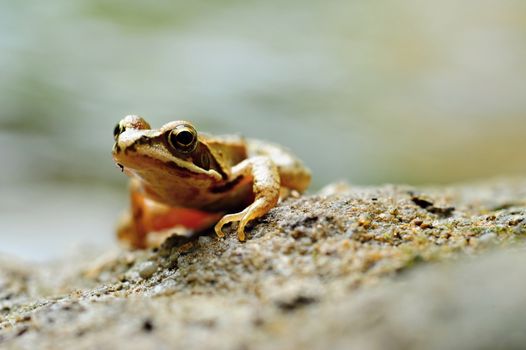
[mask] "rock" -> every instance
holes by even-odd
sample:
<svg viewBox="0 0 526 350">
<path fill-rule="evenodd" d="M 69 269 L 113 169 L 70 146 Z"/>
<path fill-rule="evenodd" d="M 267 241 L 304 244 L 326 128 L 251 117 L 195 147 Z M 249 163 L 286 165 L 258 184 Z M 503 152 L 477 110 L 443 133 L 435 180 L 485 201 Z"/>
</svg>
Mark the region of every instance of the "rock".
<svg viewBox="0 0 526 350">
<path fill-rule="evenodd" d="M 340 184 L 328 187 L 318 194 L 287 199 L 248 228 L 248 242 L 238 243 L 233 227 L 223 241 L 211 234 L 192 240 L 171 238 L 155 251 L 118 251 L 100 259 L 70 260 L 35 267 L 12 259 L 0 259 L 0 348 L 145 348 L 268 349 L 279 348 L 440 349 L 521 348 L 526 342 L 526 285 L 524 241 L 526 230 L 526 180 L 507 181 L 442 188 L 414 188 L 406 186 L 352 187 Z"/>
<path fill-rule="evenodd" d="M 158 269 L 158 264 L 154 262 L 150 261 L 146 261 L 142 263 L 141 263 L 139 267 L 138 268 L 138 272 L 141 278 L 146 279 L 150 278 Z"/>
</svg>

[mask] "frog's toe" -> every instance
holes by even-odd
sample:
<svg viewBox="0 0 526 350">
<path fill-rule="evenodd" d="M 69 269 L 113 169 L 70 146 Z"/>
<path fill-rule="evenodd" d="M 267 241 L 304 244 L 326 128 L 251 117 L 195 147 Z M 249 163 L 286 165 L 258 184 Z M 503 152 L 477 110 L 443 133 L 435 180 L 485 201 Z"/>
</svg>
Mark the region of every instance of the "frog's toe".
<svg viewBox="0 0 526 350">
<path fill-rule="evenodd" d="M 245 211 L 242 212 L 233 214 L 230 214 L 226 215 L 216 224 L 214 229 L 216 234 L 219 238 L 224 238 L 225 234 L 222 230 L 223 226 L 229 223 L 233 222 L 237 222 L 241 220 L 245 214 Z"/>
<path fill-rule="evenodd" d="M 222 232 L 222 227 L 223 227 L 225 223 L 223 223 L 219 222 L 214 228 L 215 232 L 219 239 L 220 238 L 224 238 L 225 235 L 223 231 Z"/>
</svg>

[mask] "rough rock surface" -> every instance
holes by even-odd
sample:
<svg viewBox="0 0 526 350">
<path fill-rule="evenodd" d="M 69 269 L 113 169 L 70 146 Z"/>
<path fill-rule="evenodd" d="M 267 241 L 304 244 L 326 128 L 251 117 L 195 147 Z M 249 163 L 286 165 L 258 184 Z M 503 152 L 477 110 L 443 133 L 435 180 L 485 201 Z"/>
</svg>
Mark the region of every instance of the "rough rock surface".
<svg viewBox="0 0 526 350">
<path fill-rule="evenodd" d="M 523 348 L 526 343 L 526 250 L 522 244 L 526 235 L 526 180 L 517 179 L 443 188 L 414 188 L 403 186 L 365 187 L 331 186 L 314 195 L 287 199 L 248 229 L 249 240 L 240 244 L 233 233 L 221 241 L 211 235 L 189 240 L 173 237 L 155 251 L 131 251 L 117 250 L 100 254 L 81 254 L 49 265 L 33 266 L 5 257 L 0 260 L 0 348 L 32 349 L 79 348 L 110 349 L 183 348 L 230 349 L 323 349 L 330 348 L 383 349 L 464 349 Z"/>
</svg>

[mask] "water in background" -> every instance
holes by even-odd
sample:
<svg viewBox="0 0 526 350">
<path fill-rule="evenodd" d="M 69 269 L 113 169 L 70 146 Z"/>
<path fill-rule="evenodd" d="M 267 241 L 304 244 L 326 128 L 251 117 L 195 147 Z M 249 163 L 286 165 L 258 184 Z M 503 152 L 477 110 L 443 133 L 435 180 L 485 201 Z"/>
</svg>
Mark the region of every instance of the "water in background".
<svg viewBox="0 0 526 350">
<path fill-rule="evenodd" d="M 123 116 L 131 113 L 144 115 L 154 127 L 174 119 L 190 119 L 202 130 L 217 133 L 239 133 L 280 143 L 294 150 L 314 171 L 314 189 L 339 178 L 360 184 L 376 184 L 385 182 L 424 183 L 444 183 L 498 175 L 526 173 L 526 2 L 519 0 L 420 1 L 404 0 L 365 2 L 341 0 L 327 1 L 166 1 L 150 2 L 123 0 L 35 1 L 0 3 L 0 207 L 0 250 L 38 260 L 64 254 L 72 244 L 113 245 L 113 219 L 126 204 L 126 179 L 113 165 L 110 155 L 113 125 Z"/>
</svg>

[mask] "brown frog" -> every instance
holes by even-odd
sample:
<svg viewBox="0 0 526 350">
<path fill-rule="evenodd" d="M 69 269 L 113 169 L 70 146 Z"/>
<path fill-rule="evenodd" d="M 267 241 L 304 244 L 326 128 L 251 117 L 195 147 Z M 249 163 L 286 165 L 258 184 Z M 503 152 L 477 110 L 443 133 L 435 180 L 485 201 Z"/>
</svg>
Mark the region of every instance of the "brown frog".
<svg viewBox="0 0 526 350">
<path fill-rule="evenodd" d="M 134 247 L 142 248 L 159 244 L 162 231 L 167 235 L 172 227 L 183 227 L 192 231 L 203 230 L 215 224 L 215 232 L 220 237 L 224 236 L 222 229 L 225 224 L 238 222 L 237 233 L 239 241 L 245 241 L 245 227 L 247 223 L 265 214 L 279 202 L 280 194 L 289 191 L 304 192 L 309 185 L 311 177 L 310 172 L 299 159 L 280 146 L 261 141 L 234 136 L 214 136 L 197 132 L 193 125 L 186 121 L 174 121 L 154 130 L 142 117 L 131 115 L 119 121 L 114 131 L 113 157 L 115 162 L 131 179 L 131 213 L 122 218 L 118 231 L 119 238 Z"/>
</svg>

